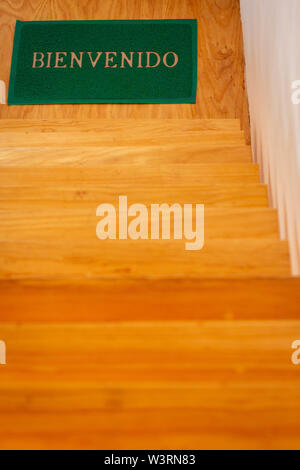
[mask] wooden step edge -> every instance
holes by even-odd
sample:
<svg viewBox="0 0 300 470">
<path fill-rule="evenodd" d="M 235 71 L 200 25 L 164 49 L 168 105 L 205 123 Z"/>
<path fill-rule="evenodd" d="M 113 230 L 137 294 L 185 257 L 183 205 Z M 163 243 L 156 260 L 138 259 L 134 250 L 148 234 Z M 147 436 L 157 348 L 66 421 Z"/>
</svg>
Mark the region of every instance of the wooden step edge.
<svg viewBox="0 0 300 470">
<path fill-rule="evenodd" d="M 234 130 L 241 131 L 240 119 L 201 119 L 197 118 L 149 119 L 134 118 L 122 119 L 88 119 L 84 120 L 76 119 L 62 119 L 52 120 L 44 119 L 38 120 L 29 118 L 19 119 L 9 119 L 5 118 L 0 120 L 0 133 L 2 130 L 9 131 L 13 131 L 17 128 L 31 131 L 37 129 L 42 129 L 45 127 L 51 129 L 76 129 L 80 128 L 89 129 L 93 128 L 100 129 L 122 127 L 138 128 L 149 127 L 159 129 L 159 128 L 170 127 L 176 129 L 186 129 L 184 128 L 199 130 Z"/>
<path fill-rule="evenodd" d="M 38 147 L 28 148 L 24 147 L 8 148 L 0 148 L 0 167 L 13 166 L 27 166 L 48 167 L 69 165 L 73 167 L 97 167 L 97 165 L 110 164 L 129 164 L 151 165 L 160 163 L 169 164 L 191 164 L 220 163 L 224 164 L 231 163 L 251 163 L 252 159 L 251 152 L 251 148 L 244 145 L 239 145 L 221 148 L 223 147 L 200 148 L 196 143 L 188 143 L 183 145 L 163 144 L 154 150 L 152 146 L 118 146 L 114 147 L 110 146 L 82 147 Z"/>
<path fill-rule="evenodd" d="M 24 167 L 20 166 L 7 166 L 2 168 L 0 174 L 0 183 L 5 186 L 14 178 L 19 179 L 21 184 L 38 181 L 45 180 L 49 182 L 63 180 L 67 183 L 74 181 L 81 184 L 94 182 L 95 186 L 102 180 L 103 184 L 109 182 L 109 177 L 114 178 L 124 178 L 129 179 L 133 177 L 144 178 L 156 176 L 160 178 L 167 177 L 171 179 L 176 177 L 189 178 L 197 177 L 202 178 L 215 176 L 218 184 L 217 177 L 222 177 L 241 176 L 239 177 L 259 176 L 259 168 L 258 164 L 241 162 L 242 163 L 192 163 L 188 164 L 182 163 L 167 163 L 159 162 L 152 165 L 144 165 L 127 163 L 122 165 L 117 164 L 103 165 L 99 165 L 94 168 L 84 167 L 61 166 L 55 167 L 37 167 L 33 165 Z M 138 186 L 140 179 L 135 182 Z M 184 183 L 188 186 L 189 182 Z"/>
<path fill-rule="evenodd" d="M 93 240 L 95 236 L 95 227 L 99 219 L 95 219 L 95 206 L 80 208 L 73 206 L 73 208 L 60 207 L 59 204 L 55 207 L 35 208 L 34 203 L 27 207 L 22 204 L 18 207 L 2 209 L 4 205 L 0 202 L 0 238 L 9 240 L 22 241 L 34 239 L 39 240 L 63 239 L 67 241 L 74 242 Z M 268 208 L 218 208 L 207 206 L 205 210 L 205 239 L 210 240 L 218 238 L 224 239 L 237 238 L 265 238 L 279 240 L 278 215 L 276 210 Z M 146 214 L 140 217 L 148 227 L 148 233 L 151 233 L 151 220 Z M 120 212 L 116 207 L 117 222 L 119 220 Z M 144 204 L 150 212 L 151 204 Z M 120 211 L 126 217 L 127 211 Z M 195 224 L 195 212 L 192 219 Z M 170 220 L 168 214 L 164 219 Z"/>
<path fill-rule="evenodd" d="M 105 132 L 95 131 L 87 132 L 75 131 L 65 132 L 61 131 L 53 132 L 27 132 L 23 130 L 18 130 L 14 132 L 4 131 L 0 132 L 0 147 L 6 148 L 51 146 L 52 147 L 63 146 L 70 147 L 70 141 L 75 146 L 90 146 L 94 147 L 100 144 L 108 146 L 148 145 L 159 146 L 163 144 L 174 143 L 185 144 L 196 143 L 200 146 L 208 147 L 208 145 L 219 146 L 241 145 L 245 144 L 245 136 L 243 131 L 211 131 L 171 132 L 166 129 L 162 132 L 152 132 L 146 129 L 142 132 L 134 129 L 130 132 L 122 131 L 113 131 L 109 130 Z"/>
<path fill-rule="evenodd" d="M 229 279 L 183 279 L 145 280 L 125 280 L 117 279 L 52 281 L 30 280 L 12 280 L 0 282 L 0 322 L 28 322 L 46 323 L 51 322 L 93 322 L 164 321 L 259 320 L 277 320 L 300 319 L 300 278 L 267 278 L 263 279 L 251 278 L 245 280 Z"/>
<path fill-rule="evenodd" d="M 175 193 L 174 185 L 158 185 L 154 183 L 151 188 L 145 188 L 137 187 L 133 189 L 124 184 L 114 185 L 102 185 L 100 190 L 96 186 L 83 190 L 73 187 L 66 188 L 62 185 L 48 185 L 42 189 L 24 184 L 20 185 L 0 185 L 0 207 L 3 209 L 7 207 L 19 209 L 21 202 L 24 207 L 34 205 L 42 210 L 46 207 L 51 206 L 55 207 L 59 203 L 67 207 L 73 204 L 83 207 L 94 205 L 98 205 L 103 202 L 110 202 L 119 195 L 126 194 L 129 201 L 136 202 L 147 201 L 151 203 L 160 202 L 174 202 L 189 203 L 200 202 L 209 207 L 224 208 L 253 208 L 260 207 L 265 208 L 269 207 L 267 185 L 254 183 L 246 186 L 242 184 L 233 184 L 189 185 L 177 184 Z M 161 194 L 160 200 L 156 197 Z"/>
</svg>

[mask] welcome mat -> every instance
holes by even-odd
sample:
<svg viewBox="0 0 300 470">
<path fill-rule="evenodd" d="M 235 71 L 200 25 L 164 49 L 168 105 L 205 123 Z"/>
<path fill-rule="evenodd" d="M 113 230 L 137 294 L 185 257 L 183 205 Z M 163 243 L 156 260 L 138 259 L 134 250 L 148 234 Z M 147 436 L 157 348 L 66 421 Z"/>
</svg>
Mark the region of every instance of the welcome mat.
<svg viewBox="0 0 300 470">
<path fill-rule="evenodd" d="M 16 22 L 14 43 L 9 90 L 8 104 L 93 103 L 190 103 L 196 101 L 197 78 L 197 20 L 107 20 L 105 21 L 56 21 Z"/>
</svg>

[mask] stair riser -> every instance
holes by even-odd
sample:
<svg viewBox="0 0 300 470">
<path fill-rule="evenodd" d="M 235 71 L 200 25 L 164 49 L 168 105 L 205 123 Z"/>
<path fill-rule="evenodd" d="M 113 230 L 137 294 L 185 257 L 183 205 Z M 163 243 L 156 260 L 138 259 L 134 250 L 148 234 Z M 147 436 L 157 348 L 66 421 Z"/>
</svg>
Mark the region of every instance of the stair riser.
<svg viewBox="0 0 300 470">
<path fill-rule="evenodd" d="M 296 279 L 244 280 L 167 280 L 156 281 L 136 280 L 112 280 L 59 282 L 17 281 L 1 281 L 0 286 L 0 322 L 35 322 L 39 323 L 56 322 L 117 322 L 132 321 L 136 322 L 153 321 L 162 321 L 237 320 L 299 320 L 300 290 L 300 281 Z"/>
</svg>

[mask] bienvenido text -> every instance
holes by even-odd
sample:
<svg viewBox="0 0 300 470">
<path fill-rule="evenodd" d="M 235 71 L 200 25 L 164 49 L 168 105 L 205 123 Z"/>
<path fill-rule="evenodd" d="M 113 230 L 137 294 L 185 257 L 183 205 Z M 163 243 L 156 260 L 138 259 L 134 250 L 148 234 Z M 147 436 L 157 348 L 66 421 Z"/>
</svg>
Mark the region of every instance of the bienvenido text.
<svg viewBox="0 0 300 470">
<path fill-rule="evenodd" d="M 33 52 L 32 68 L 47 68 L 64 69 L 68 68 L 72 69 L 76 68 L 83 69 L 87 67 L 95 68 L 99 66 L 106 68 L 118 68 L 122 69 L 129 68 L 152 68 L 161 67 L 172 68 L 176 67 L 179 61 L 179 55 L 171 50 L 161 54 L 154 51 L 137 52 L 111 51 L 95 51 L 67 52 L 63 51 L 59 52 L 40 52 Z"/>
</svg>

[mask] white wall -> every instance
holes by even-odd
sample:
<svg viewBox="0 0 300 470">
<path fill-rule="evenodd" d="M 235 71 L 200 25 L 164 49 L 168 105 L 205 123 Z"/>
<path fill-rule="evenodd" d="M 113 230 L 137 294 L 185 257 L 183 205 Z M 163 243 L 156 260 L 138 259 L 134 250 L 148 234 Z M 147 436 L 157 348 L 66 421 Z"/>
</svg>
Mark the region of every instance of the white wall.
<svg viewBox="0 0 300 470">
<path fill-rule="evenodd" d="M 262 181 L 269 183 L 270 201 L 273 206 L 278 208 L 281 234 L 282 238 L 288 238 L 290 242 L 293 273 L 299 275 L 300 271 L 300 87 L 300 83 L 294 85 L 298 89 L 292 90 L 292 83 L 300 79 L 300 0 L 241 0 L 241 9 L 244 39 L 246 66 L 246 80 L 249 99 L 252 141 L 254 160 L 261 164 Z M 292 102 L 292 93 L 295 102 L 299 102 L 298 106 Z"/>
</svg>

